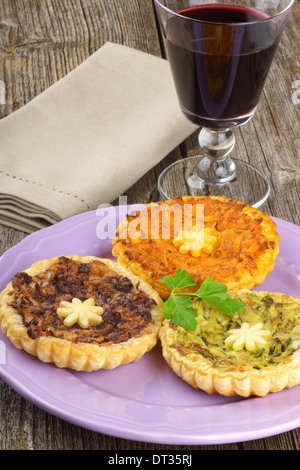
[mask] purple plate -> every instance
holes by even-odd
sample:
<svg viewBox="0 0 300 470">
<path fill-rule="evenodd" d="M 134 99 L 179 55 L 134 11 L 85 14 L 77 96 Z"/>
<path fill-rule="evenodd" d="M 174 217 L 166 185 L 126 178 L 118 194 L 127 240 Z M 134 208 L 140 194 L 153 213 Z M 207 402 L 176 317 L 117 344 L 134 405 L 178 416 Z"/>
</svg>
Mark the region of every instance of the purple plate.
<svg viewBox="0 0 300 470">
<path fill-rule="evenodd" d="M 136 363 L 124 365 L 112 370 L 103 370 L 92 372 L 77 372 L 67 369 L 60 369 L 51 364 L 45 364 L 22 350 L 16 349 L 4 334 L 0 331 L 0 377 L 22 396 L 44 410 L 67 421 L 94 431 L 126 439 L 174 445 L 207 445 L 231 443 L 267 437 L 294 429 L 300 425 L 300 386 L 264 397 L 243 398 L 239 397 L 228 398 L 218 395 L 208 395 L 192 388 L 176 376 L 162 358 L 160 344 Z M 0 290 L 4 288 L 15 273 L 30 266 L 34 261 L 59 255 L 92 255 L 111 258 L 111 240 L 114 230 L 127 213 L 142 206 L 120 206 L 84 213 L 32 234 L 3 254 L 0 260 Z M 280 252 L 273 271 L 259 288 L 300 297 L 300 251 L 295 249 L 300 243 L 300 227 L 275 218 L 281 238 Z"/>
</svg>

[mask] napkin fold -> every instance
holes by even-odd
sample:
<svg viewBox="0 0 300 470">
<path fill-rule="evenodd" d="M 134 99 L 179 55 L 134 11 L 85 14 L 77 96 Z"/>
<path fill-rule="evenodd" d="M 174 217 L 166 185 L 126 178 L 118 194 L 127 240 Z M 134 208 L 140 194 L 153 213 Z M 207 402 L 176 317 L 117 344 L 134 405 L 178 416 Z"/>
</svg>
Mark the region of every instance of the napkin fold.
<svg viewBox="0 0 300 470">
<path fill-rule="evenodd" d="M 21 108 L 0 121 L 0 223 L 29 233 L 79 213 L 95 209 L 101 204 L 109 204 L 121 195 L 141 177 L 184 140 L 197 128 L 183 116 L 180 110 L 168 62 L 162 59 L 128 47 L 112 43 L 107 43 L 74 70 Z"/>
</svg>

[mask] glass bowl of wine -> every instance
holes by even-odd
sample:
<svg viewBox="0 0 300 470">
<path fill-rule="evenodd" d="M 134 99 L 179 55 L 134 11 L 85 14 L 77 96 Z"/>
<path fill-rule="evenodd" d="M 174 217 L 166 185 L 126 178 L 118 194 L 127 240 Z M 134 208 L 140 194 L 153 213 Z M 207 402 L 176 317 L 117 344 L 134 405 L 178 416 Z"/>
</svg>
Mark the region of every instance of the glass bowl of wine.
<svg viewBox="0 0 300 470">
<path fill-rule="evenodd" d="M 232 156 L 235 144 L 234 128 L 247 123 L 254 115 L 275 53 L 294 0 L 226 0 L 210 2 L 193 0 L 155 0 L 156 11 L 181 110 L 187 118 L 199 127 L 199 155 L 179 160 L 168 167 L 159 175 L 158 188 L 164 200 L 179 196 L 190 196 L 221 195 L 242 201 L 258 208 L 267 199 L 270 189 L 267 177 L 253 166 Z"/>
</svg>

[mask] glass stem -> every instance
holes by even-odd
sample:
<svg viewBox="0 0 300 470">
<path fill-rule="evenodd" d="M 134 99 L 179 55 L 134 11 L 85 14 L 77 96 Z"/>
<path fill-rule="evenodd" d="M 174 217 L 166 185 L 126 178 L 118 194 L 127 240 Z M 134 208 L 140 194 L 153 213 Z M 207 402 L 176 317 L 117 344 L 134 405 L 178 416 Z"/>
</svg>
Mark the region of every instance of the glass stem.
<svg viewBox="0 0 300 470">
<path fill-rule="evenodd" d="M 205 183 L 218 183 L 223 184 L 235 178 L 235 165 L 229 155 L 234 147 L 235 143 L 235 137 L 232 129 L 213 130 L 206 128 L 202 128 L 199 134 L 199 143 L 204 155 L 196 168 L 196 176 L 200 178 Z"/>
</svg>

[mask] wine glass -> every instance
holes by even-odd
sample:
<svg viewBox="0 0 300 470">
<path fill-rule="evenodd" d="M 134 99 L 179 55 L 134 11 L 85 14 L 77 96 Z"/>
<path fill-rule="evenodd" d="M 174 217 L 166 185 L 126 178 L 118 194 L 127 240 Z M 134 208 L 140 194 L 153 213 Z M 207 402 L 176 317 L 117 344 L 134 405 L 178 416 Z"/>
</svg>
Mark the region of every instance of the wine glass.
<svg viewBox="0 0 300 470">
<path fill-rule="evenodd" d="M 205 0 L 154 0 L 157 14 L 181 109 L 186 117 L 201 128 L 198 139 L 202 155 L 183 159 L 172 164 L 161 173 L 158 180 L 158 189 L 164 200 L 179 196 L 222 195 L 242 201 L 257 208 L 267 199 L 270 189 L 269 182 L 265 175 L 249 164 L 230 156 L 235 144 L 234 128 L 248 122 L 254 114 L 277 46 L 293 4 L 293 0 L 213 0 L 209 3 Z"/>
</svg>

